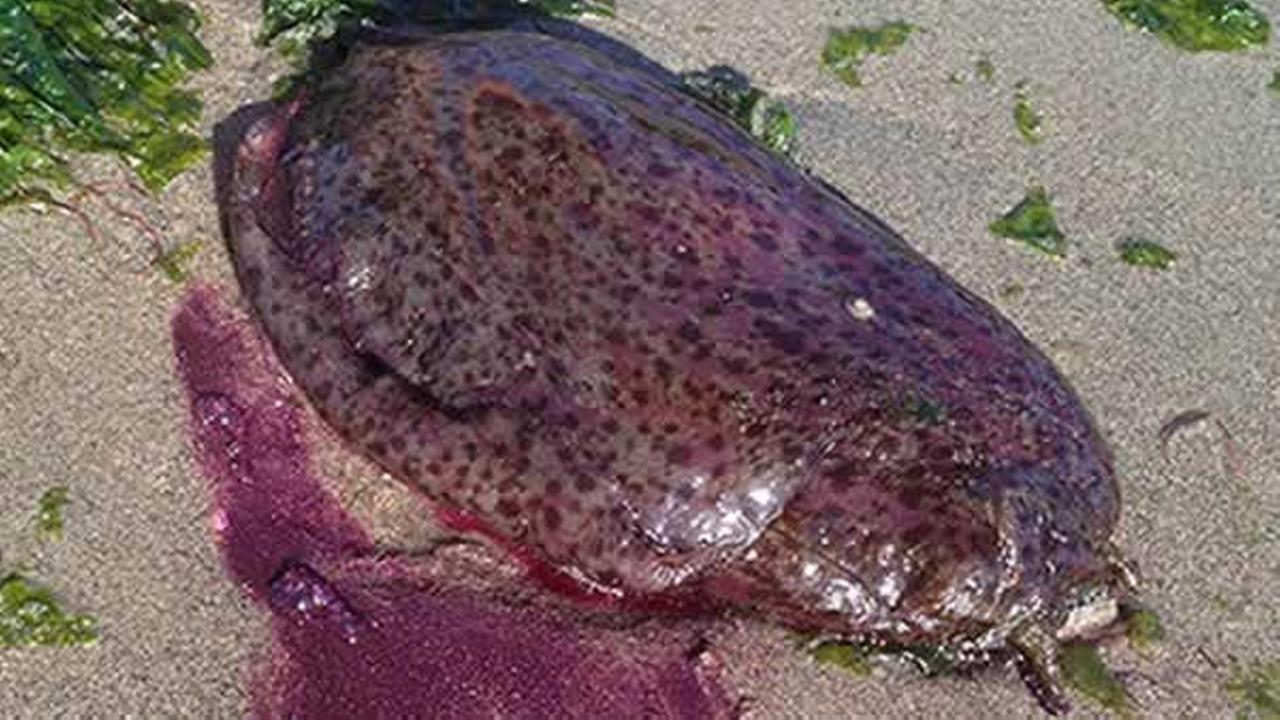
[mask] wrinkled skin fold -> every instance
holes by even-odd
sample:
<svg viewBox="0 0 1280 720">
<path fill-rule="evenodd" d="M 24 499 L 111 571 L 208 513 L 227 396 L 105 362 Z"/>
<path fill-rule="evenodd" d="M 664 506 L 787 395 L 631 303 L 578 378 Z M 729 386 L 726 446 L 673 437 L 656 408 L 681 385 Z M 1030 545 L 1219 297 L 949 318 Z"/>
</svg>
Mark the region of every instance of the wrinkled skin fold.
<svg viewBox="0 0 1280 720">
<path fill-rule="evenodd" d="M 283 363 L 325 418 L 352 444 L 446 507 L 455 508 L 528 557 L 618 601 L 750 612 L 801 630 L 886 643 L 1003 649 L 1034 626 L 1052 632 L 1083 595 L 1116 585 L 1109 540 L 1120 509 L 1110 456 L 1081 403 L 1050 363 L 990 306 L 949 279 L 874 217 L 756 144 L 723 118 L 679 91 L 671 75 L 613 52 L 530 32 L 496 30 L 365 43 L 339 68 L 289 102 L 267 104 L 222 133 L 220 203 L 239 279 Z"/>
</svg>

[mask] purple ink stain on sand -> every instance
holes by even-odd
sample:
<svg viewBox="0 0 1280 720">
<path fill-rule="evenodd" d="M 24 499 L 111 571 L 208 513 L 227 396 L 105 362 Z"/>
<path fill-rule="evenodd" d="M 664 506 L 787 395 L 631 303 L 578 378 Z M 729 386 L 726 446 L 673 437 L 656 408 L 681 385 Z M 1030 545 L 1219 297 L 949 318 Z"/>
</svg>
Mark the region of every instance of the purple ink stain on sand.
<svg viewBox="0 0 1280 720">
<path fill-rule="evenodd" d="M 715 718 L 732 716 L 731 705 L 709 668 L 691 648 L 690 633 L 671 629 L 640 633 L 605 628 L 567 610 L 503 602 L 502 584 L 489 583 L 487 592 L 466 583 L 451 583 L 399 558 L 379 556 L 371 538 L 310 473 L 303 412 L 296 394 L 251 326 L 207 287 L 192 290 L 172 320 L 178 371 L 186 387 L 194 442 L 214 502 L 213 527 L 229 573 L 254 600 L 273 612 L 273 657 L 254 688 L 253 714 L 260 717 L 596 718 L 600 717 Z"/>
</svg>

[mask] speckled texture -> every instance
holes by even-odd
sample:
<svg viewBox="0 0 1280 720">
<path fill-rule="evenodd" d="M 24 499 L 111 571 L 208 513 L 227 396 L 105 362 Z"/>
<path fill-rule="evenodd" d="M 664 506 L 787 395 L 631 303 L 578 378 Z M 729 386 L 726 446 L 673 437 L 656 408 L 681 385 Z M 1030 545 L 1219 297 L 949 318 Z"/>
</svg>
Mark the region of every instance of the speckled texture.
<svg viewBox="0 0 1280 720">
<path fill-rule="evenodd" d="M 340 69 L 290 103 L 267 109 L 239 144 L 222 200 L 239 277 L 289 371 L 341 434 L 400 477 L 607 597 L 751 609 L 799 628 L 904 643 L 1002 640 L 1012 626 L 1056 612 L 1080 587 L 1111 581 L 1108 541 L 1119 507 L 1109 456 L 1081 405 L 1047 360 L 989 306 L 945 277 L 881 223 L 753 143 L 729 123 L 673 89 L 670 77 L 573 43 L 525 32 L 495 32 L 363 46 Z"/>
</svg>

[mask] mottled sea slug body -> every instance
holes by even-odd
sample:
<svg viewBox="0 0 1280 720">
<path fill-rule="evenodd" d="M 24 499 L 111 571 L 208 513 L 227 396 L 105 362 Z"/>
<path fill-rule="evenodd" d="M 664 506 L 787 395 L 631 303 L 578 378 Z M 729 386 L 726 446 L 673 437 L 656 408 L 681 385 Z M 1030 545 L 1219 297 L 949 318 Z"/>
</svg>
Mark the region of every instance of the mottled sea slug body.
<svg viewBox="0 0 1280 720">
<path fill-rule="evenodd" d="M 807 631 L 885 643 L 993 649 L 1054 633 L 1083 594 L 1115 585 L 1109 540 L 1120 506 L 1109 455 L 1084 408 L 1049 362 L 987 304 L 952 281 L 873 217 L 755 143 L 728 121 L 680 91 L 670 75 L 577 42 L 524 32 L 498 30 L 364 44 L 337 70 L 290 102 L 269 105 L 225 154 L 220 198 L 239 278 L 285 366 L 327 420 L 354 445 L 443 505 L 464 513 L 535 561 L 619 602 L 746 611 Z"/>
</svg>

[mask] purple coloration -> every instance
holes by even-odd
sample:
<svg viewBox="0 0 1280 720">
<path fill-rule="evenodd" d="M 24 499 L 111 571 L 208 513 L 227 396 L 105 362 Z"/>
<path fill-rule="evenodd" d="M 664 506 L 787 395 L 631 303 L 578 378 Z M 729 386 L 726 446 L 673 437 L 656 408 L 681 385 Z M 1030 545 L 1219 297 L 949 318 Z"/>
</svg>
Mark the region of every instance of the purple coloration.
<svg viewBox="0 0 1280 720">
<path fill-rule="evenodd" d="M 803 630 L 881 642 L 1001 650 L 1036 628 L 1051 637 L 1082 595 L 1117 584 L 1110 538 L 1120 507 L 1109 454 L 1081 403 L 1048 361 L 990 306 L 949 279 L 879 221 L 753 142 L 726 120 L 679 91 L 668 75 L 572 41 L 506 30 L 364 44 L 337 70 L 291 102 L 260 107 L 260 118 L 222 148 L 220 201 L 240 280 L 283 363 L 326 420 L 384 467 L 534 560 L 621 602 L 748 611 Z"/>
<path fill-rule="evenodd" d="M 383 619 L 376 630 L 349 643 L 342 633 L 319 631 L 313 625 L 291 625 L 280 630 L 281 644 L 292 652 L 277 665 L 275 687 L 284 695 L 274 715 L 302 717 L 563 718 L 643 717 L 700 719 L 728 716 L 722 702 L 707 688 L 695 668 L 679 653 L 650 644 L 635 648 L 619 637 L 609 644 L 601 632 L 581 632 L 526 612 L 513 611 L 465 594 L 439 589 L 432 594 L 407 584 L 366 594 L 373 615 Z"/>
<path fill-rule="evenodd" d="M 279 616 L 293 619 L 294 623 L 299 626 L 325 624 L 333 628 L 349 643 L 355 643 L 366 628 L 366 622 L 328 581 L 307 565 L 299 563 L 289 563 L 270 584 L 270 606 Z"/>
<path fill-rule="evenodd" d="M 724 718 L 730 710 L 708 669 L 686 655 L 693 642 L 690 628 L 657 627 L 643 640 L 585 625 L 564 613 L 519 602 L 523 592 L 492 579 L 485 586 L 473 577 L 456 580 L 446 565 L 375 556 L 372 542 L 310 475 L 300 415 L 287 386 L 258 343 L 208 289 L 193 291 L 173 320 L 173 332 L 180 373 L 187 387 L 195 442 L 216 503 L 214 524 L 230 573 L 256 599 L 274 612 L 276 645 L 272 666 L 258 688 L 255 714 L 261 717 L 597 718 L 601 717 Z"/>
<path fill-rule="evenodd" d="M 272 372 L 256 343 L 226 317 L 227 312 L 209 292 L 194 293 L 173 320 L 173 335 L 180 371 L 188 390 L 198 448 L 206 475 L 211 478 L 215 508 L 212 522 L 230 572 L 257 601 L 269 602 L 272 580 L 291 562 L 366 552 L 373 543 L 363 530 L 325 497 L 319 484 L 307 474 L 307 452 L 302 443 L 301 414 L 288 384 L 277 368 Z"/>
</svg>

